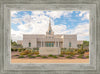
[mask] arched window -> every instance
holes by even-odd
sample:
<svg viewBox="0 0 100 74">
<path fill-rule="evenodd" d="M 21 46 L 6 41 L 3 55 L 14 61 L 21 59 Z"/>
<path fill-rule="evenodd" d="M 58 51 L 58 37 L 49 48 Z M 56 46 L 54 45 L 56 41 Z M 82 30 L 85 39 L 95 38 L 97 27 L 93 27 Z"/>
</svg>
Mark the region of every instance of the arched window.
<svg viewBox="0 0 100 74">
<path fill-rule="evenodd" d="M 29 41 L 29 47 L 31 47 L 31 43 Z"/>
<path fill-rule="evenodd" d="M 71 42 L 69 42 L 69 47 L 71 47 Z"/>
</svg>

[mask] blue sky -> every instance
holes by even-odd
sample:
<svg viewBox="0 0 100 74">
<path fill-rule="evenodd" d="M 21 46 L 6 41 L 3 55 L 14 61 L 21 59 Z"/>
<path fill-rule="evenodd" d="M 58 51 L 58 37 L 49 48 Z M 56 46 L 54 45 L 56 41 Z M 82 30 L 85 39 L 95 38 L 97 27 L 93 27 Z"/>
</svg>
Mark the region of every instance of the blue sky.
<svg viewBox="0 0 100 74">
<path fill-rule="evenodd" d="M 77 40 L 89 40 L 89 11 L 11 11 L 11 34 L 12 40 L 16 41 L 17 40 L 22 40 L 23 36 L 23 34 L 45 34 L 48 28 L 49 18 L 51 18 L 51 20 L 52 28 L 55 34 L 77 34 Z"/>
</svg>

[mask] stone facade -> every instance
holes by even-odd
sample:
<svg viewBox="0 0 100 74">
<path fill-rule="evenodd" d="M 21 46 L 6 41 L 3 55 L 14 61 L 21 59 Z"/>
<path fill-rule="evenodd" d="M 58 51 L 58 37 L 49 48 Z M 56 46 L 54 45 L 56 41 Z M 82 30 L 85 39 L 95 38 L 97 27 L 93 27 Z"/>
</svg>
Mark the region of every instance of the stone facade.
<svg viewBox="0 0 100 74">
<path fill-rule="evenodd" d="M 76 35 L 71 34 L 73 35 L 66 35 L 68 34 L 62 35 L 64 34 L 58 34 L 54 35 L 54 33 L 51 27 L 51 22 L 49 22 L 49 27 L 47 33 L 46 31 L 46 35 L 38 34 L 24 34 L 23 37 L 23 43 L 22 44 L 24 48 L 31 47 L 29 48 L 33 48 L 48 47 L 53 47 L 68 48 L 77 48 L 77 35 L 75 34 Z"/>
</svg>

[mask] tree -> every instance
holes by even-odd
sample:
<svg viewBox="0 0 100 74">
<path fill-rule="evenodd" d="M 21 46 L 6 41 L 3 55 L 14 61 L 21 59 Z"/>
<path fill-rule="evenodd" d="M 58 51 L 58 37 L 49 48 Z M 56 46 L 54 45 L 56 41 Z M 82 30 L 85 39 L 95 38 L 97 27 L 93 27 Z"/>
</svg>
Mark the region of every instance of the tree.
<svg viewBox="0 0 100 74">
<path fill-rule="evenodd" d="M 85 48 L 89 48 L 89 41 L 83 41 L 83 47 Z"/>
<path fill-rule="evenodd" d="M 17 43 L 16 42 L 11 40 L 11 45 L 13 46 L 17 46 Z"/>
</svg>

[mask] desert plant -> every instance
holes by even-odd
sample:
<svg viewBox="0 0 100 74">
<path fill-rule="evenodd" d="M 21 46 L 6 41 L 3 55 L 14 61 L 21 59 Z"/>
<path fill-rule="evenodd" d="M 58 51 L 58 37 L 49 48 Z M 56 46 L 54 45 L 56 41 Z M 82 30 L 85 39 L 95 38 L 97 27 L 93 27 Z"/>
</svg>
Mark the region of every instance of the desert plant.
<svg viewBox="0 0 100 74">
<path fill-rule="evenodd" d="M 31 54 L 27 54 L 28 57 L 33 55 Z"/>
<path fill-rule="evenodd" d="M 22 55 L 20 56 L 17 57 L 19 58 L 26 58 Z"/>
<path fill-rule="evenodd" d="M 86 56 L 86 58 L 89 58 L 89 56 Z"/>
<path fill-rule="evenodd" d="M 86 52 L 84 50 L 80 49 L 78 51 L 79 54 L 84 54 Z"/>
<path fill-rule="evenodd" d="M 17 51 L 19 49 L 14 49 L 14 51 Z"/>
<path fill-rule="evenodd" d="M 83 58 L 83 55 L 82 54 L 77 57 L 78 58 Z"/>
<path fill-rule="evenodd" d="M 30 58 L 37 58 L 35 56 L 29 55 L 31 56 L 27 56 Z"/>
<path fill-rule="evenodd" d="M 34 54 L 38 55 L 39 53 L 39 51 L 34 51 Z"/>
<path fill-rule="evenodd" d="M 21 52 L 21 49 L 19 47 L 18 51 Z"/>
<path fill-rule="evenodd" d="M 42 56 L 42 58 L 49 58 L 46 56 Z"/>
<path fill-rule="evenodd" d="M 54 58 L 59 58 L 56 56 L 51 56 Z"/>
<path fill-rule="evenodd" d="M 16 56 L 20 56 L 18 55 L 13 55 Z"/>
<path fill-rule="evenodd" d="M 49 55 L 48 56 L 48 57 L 52 57 L 54 55 L 51 54 Z"/>
<path fill-rule="evenodd" d="M 61 54 L 61 55 L 58 56 L 63 57 L 65 56 Z"/>
<path fill-rule="evenodd" d="M 13 47 L 12 49 L 11 47 L 11 51 L 14 51 Z"/>
<path fill-rule="evenodd" d="M 28 50 L 24 50 L 26 51 L 23 51 L 19 54 L 22 55 L 26 55 L 32 53 Z"/>
<path fill-rule="evenodd" d="M 71 60 L 72 56 L 70 55 L 69 55 L 65 58 L 70 58 Z"/>
<path fill-rule="evenodd" d="M 41 55 L 37 55 L 36 57 L 41 57 Z"/>
<path fill-rule="evenodd" d="M 66 51 L 66 55 L 70 55 L 73 56 L 77 53 L 73 52 L 69 52 L 71 51 L 67 52 Z"/>
</svg>

